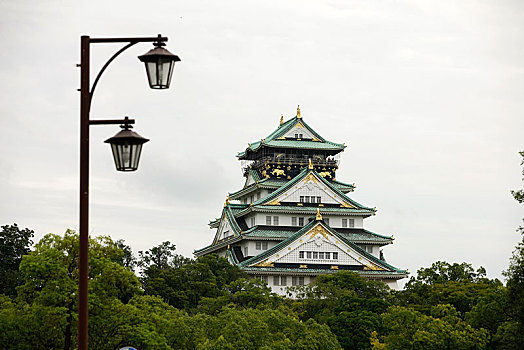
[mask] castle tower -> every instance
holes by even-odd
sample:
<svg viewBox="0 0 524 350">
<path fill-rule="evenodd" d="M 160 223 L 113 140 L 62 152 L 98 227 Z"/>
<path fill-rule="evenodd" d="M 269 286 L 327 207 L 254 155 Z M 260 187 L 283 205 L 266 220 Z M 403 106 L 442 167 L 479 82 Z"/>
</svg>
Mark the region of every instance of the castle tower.
<svg viewBox="0 0 524 350">
<path fill-rule="evenodd" d="M 381 247 L 393 243 L 393 237 L 377 234 L 365 229 L 363 223 L 366 218 L 375 215 L 376 210 L 355 202 L 347 194 L 354 191 L 355 185 L 336 181 L 335 175 L 339 165 L 339 155 L 347 146 L 326 140 L 311 128 L 303 119 L 297 107 L 297 116 L 286 121 L 281 118 L 279 127 L 264 139 L 249 144 L 246 150 L 237 155 L 242 164 L 245 181 L 243 188 L 228 195 L 221 216 L 209 223 L 210 228 L 217 230 L 211 244 L 194 252 L 196 256 L 214 253 L 224 257 L 247 272 L 250 276 L 264 280 L 277 293 L 284 295 L 287 287 L 312 283 L 317 275 L 344 270 L 354 271 L 368 278 L 381 281 L 395 289 L 398 281 L 409 274 L 385 262 Z"/>
</svg>

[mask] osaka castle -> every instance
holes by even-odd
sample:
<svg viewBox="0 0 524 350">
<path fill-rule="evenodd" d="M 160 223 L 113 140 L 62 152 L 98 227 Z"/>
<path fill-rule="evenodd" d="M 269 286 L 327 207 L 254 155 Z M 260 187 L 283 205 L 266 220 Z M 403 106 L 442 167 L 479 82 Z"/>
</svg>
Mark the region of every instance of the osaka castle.
<svg viewBox="0 0 524 350">
<path fill-rule="evenodd" d="M 249 276 L 263 280 L 278 294 L 287 295 L 287 287 L 311 284 L 319 274 L 328 274 L 343 270 L 353 271 L 367 278 L 383 282 L 392 288 L 397 288 L 397 280 L 408 276 L 408 272 L 387 264 L 381 248 L 392 243 L 394 237 L 372 232 L 364 228 L 364 220 L 376 214 L 375 208 L 365 206 L 351 199 L 348 194 L 354 191 L 355 185 L 336 180 L 340 154 L 347 146 L 326 140 L 308 125 L 297 108 L 296 116 L 286 121 L 281 117 L 278 128 L 261 140 L 250 143 L 245 150 L 236 155 L 241 162 L 245 179 L 243 188 L 228 195 L 220 217 L 211 221 L 208 226 L 216 232 L 211 244 L 194 252 L 198 256 L 214 253 L 227 258 L 229 262 L 246 271 Z"/>
</svg>

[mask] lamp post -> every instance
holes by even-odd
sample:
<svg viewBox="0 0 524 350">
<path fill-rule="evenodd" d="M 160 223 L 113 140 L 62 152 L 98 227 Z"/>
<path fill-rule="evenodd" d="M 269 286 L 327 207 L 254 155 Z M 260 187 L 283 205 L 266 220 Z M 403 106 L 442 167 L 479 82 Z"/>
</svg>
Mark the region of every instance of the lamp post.
<svg viewBox="0 0 524 350">
<path fill-rule="evenodd" d="M 112 61 L 124 51 L 140 42 L 153 42 L 156 47 L 138 58 L 145 63 L 150 88 L 165 89 L 169 87 L 175 64 L 180 59 L 162 47 L 169 38 L 160 35 L 156 37 L 122 38 L 92 38 L 88 36 L 81 36 L 81 60 L 80 67 L 81 71 L 80 98 L 80 208 L 79 231 L 79 271 L 78 312 L 78 350 L 87 350 L 88 344 L 88 274 L 89 270 L 88 261 L 89 201 L 89 125 L 112 124 L 122 124 L 124 130 L 106 141 L 111 144 L 117 170 L 122 171 L 132 171 L 137 169 L 142 144 L 149 141 L 130 130 L 134 120 L 128 118 L 117 120 L 90 120 L 90 108 L 94 92 L 101 76 Z M 104 65 L 96 77 L 92 86 L 90 86 L 90 45 L 97 43 L 127 43 L 114 54 Z"/>
</svg>

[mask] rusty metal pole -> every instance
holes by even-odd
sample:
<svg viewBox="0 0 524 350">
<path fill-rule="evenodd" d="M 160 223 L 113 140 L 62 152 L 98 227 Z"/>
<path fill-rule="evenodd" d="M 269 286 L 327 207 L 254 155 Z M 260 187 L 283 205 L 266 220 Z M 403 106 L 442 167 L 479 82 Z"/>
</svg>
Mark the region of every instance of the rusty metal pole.
<svg viewBox="0 0 524 350">
<path fill-rule="evenodd" d="M 80 205 L 79 234 L 79 263 L 78 316 L 78 350 L 87 350 L 88 346 L 88 278 L 89 264 L 88 266 L 89 234 L 89 120 L 91 96 L 90 91 L 90 36 L 81 36 L 81 78 L 80 93 L 81 97 L 80 102 Z"/>
</svg>

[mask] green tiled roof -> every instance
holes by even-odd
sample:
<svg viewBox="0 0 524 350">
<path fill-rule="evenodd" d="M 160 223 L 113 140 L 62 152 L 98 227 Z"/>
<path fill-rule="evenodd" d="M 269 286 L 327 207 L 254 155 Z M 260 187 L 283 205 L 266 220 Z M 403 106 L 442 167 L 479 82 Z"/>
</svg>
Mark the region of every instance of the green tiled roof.
<svg viewBox="0 0 524 350">
<path fill-rule="evenodd" d="M 298 175 L 277 190 L 271 193 L 267 196 L 253 203 L 253 207 L 254 206 L 265 203 L 277 197 L 295 185 L 308 175 L 311 172 L 321 181 L 328 187 L 340 196 L 346 201 L 350 203 L 354 206 L 360 209 L 365 209 L 370 211 L 374 211 L 373 208 L 369 208 L 362 205 L 353 200 L 348 197 L 342 192 L 327 180 L 318 174 L 315 170 L 304 167 Z"/>
<path fill-rule="evenodd" d="M 280 139 L 282 140 L 273 140 L 268 142 L 264 141 L 263 145 L 270 147 L 281 148 L 287 148 L 308 149 L 331 150 L 344 150 L 344 145 L 334 143 L 329 141 L 323 142 L 304 140 Z"/>
<path fill-rule="evenodd" d="M 246 267 L 250 265 L 255 264 L 270 256 L 300 237 L 318 223 L 318 221 L 311 221 L 306 225 L 290 237 L 279 243 L 275 246 L 260 254 L 244 261 L 239 264 L 239 267 Z M 330 227 L 330 226 L 322 222 L 321 225 L 344 242 L 362 255 L 369 259 L 379 266 L 398 272 L 406 273 L 406 271 L 398 269 L 377 258 L 373 255 L 367 252 Z"/>
<path fill-rule="evenodd" d="M 247 194 L 260 188 L 271 189 L 279 188 L 280 187 L 287 183 L 288 180 L 268 178 L 261 179 L 257 182 L 245 187 L 242 189 L 232 193 L 229 193 L 229 197 L 234 200 L 242 196 Z M 250 170 L 250 172 L 252 171 L 254 170 Z"/>
<path fill-rule="evenodd" d="M 242 271 L 251 272 L 263 274 L 274 274 L 275 272 L 302 275 L 314 275 L 334 273 L 344 270 L 332 269 L 321 269 L 299 268 L 268 267 L 242 267 Z M 384 276 L 384 278 L 402 278 L 407 277 L 409 273 L 403 270 L 390 271 L 370 270 L 349 270 L 349 271 L 358 273 L 365 276 L 373 276 L 375 277 Z"/>
<path fill-rule="evenodd" d="M 232 193 L 229 193 L 230 198 L 234 200 L 237 199 L 254 191 L 261 188 L 264 189 L 276 189 L 286 184 L 289 180 L 270 178 L 265 178 L 256 183 L 254 183 L 242 189 Z M 353 184 L 348 184 L 337 181 L 331 181 L 330 183 L 333 185 L 343 193 L 352 192 L 356 186 Z"/>
<path fill-rule="evenodd" d="M 355 232 L 341 232 L 340 230 L 332 229 L 334 230 L 347 239 L 355 243 L 368 243 L 375 242 L 388 243 L 392 243 L 393 238 L 386 236 L 380 235 L 364 229 L 360 231 L 355 230 Z"/>
<path fill-rule="evenodd" d="M 250 206 L 236 214 L 236 217 L 241 217 L 251 212 L 266 212 L 277 213 L 300 214 L 314 216 L 316 212 L 317 207 L 295 206 L 273 205 L 259 205 L 255 206 Z M 320 207 L 320 212 L 323 214 L 327 214 L 349 216 L 353 216 L 357 215 L 362 216 L 369 216 L 373 215 L 373 210 L 365 209 L 357 209 L 338 207 Z"/>
<path fill-rule="evenodd" d="M 261 180 L 259 175 L 258 172 L 252 169 L 250 169 L 249 172 L 249 174 L 253 177 L 254 181 L 258 182 L 259 181 Z"/>
<path fill-rule="evenodd" d="M 391 237 L 380 235 L 364 229 L 354 229 L 346 230 L 346 232 L 340 232 L 344 229 L 339 230 L 331 228 L 349 240 L 355 243 L 364 243 L 371 244 L 375 243 L 384 244 L 390 244 L 393 240 Z M 300 228 L 294 229 L 271 228 L 271 226 L 258 226 L 258 225 L 244 232 L 243 236 L 251 238 L 270 239 L 285 239 L 291 237 Z"/>
<path fill-rule="evenodd" d="M 334 179 L 331 183 L 337 187 L 340 190 L 345 193 L 348 192 L 353 191 L 357 187 L 353 184 L 349 184 L 345 183 L 335 180 Z M 344 192 L 345 190 L 346 192 Z"/>
<path fill-rule="evenodd" d="M 342 150 L 346 147 L 342 144 L 339 144 L 325 140 L 302 119 L 295 116 L 282 124 L 268 136 L 265 139 L 251 143 L 246 150 L 237 154 L 239 158 L 245 155 L 248 150 L 255 151 L 264 145 L 270 147 L 294 148 L 311 149 L 334 150 Z M 295 126 L 300 121 L 308 131 L 316 137 L 319 141 L 299 140 L 277 139 L 284 135 Z"/>
</svg>

